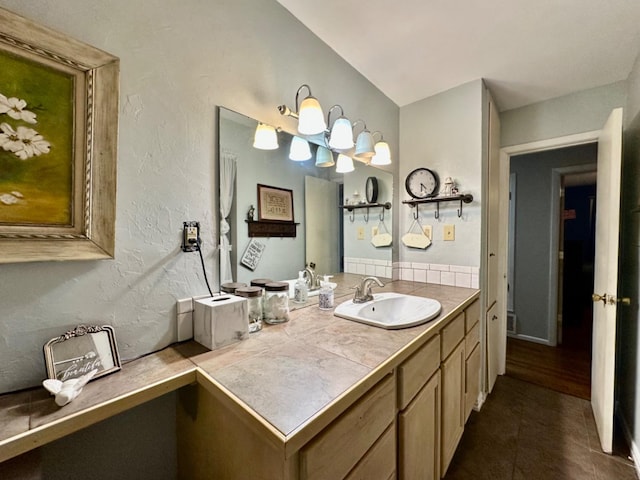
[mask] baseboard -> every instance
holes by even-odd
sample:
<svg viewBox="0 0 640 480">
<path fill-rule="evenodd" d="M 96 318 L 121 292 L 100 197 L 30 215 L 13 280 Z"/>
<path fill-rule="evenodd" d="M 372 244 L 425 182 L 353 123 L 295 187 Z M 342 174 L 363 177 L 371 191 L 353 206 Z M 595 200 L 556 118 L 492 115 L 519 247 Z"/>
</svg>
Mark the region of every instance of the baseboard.
<svg viewBox="0 0 640 480">
<path fill-rule="evenodd" d="M 621 413 L 619 408 L 619 404 L 616 403 L 615 414 L 623 431 L 624 436 L 630 449 L 632 462 L 633 461 L 637 476 L 640 480 L 640 448 L 637 443 L 633 440 L 629 426 L 625 418 Z"/>
<path fill-rule="evenodd" d="M 549 341 L 549 340 L 522 334 L 508 334 L 509 337 L 532 342 L 549 346 L 553 346 Z"/>
</svg>

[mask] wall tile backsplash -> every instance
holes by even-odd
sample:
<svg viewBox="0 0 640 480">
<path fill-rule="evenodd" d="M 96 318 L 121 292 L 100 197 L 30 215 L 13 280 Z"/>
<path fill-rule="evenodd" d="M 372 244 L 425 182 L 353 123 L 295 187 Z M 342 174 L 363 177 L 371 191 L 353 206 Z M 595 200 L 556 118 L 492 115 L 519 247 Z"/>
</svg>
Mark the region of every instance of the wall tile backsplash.
<svg viewBox="0 0 640 480">
<path fill-rule="evenodd" d="M 345 272 L 362 275 L 370 275 L 401 280 L 479 289 L 479 267 L 409 262 L 396 262 L 350 257 L 344 257 Z"/>
<path fill-rule="evenodd" d="M 344 257 L 344 269 L 345 273 L 351 273 L 360 275 L 375 276 L 387 278 L 392 278 L 393 270 L 391 261 L 383 260 L 377 260 L 364 258 Z"/>
<path fill-rule="evenodd" d="M 479 289 L 479 267 L 438 264 L 431 264 L 411 262 L 397 262 L 393 264 L 393 274 L 392 278 L 395 280 L 405 280 L 426 283 L 472 288 Z"/>
</svg>

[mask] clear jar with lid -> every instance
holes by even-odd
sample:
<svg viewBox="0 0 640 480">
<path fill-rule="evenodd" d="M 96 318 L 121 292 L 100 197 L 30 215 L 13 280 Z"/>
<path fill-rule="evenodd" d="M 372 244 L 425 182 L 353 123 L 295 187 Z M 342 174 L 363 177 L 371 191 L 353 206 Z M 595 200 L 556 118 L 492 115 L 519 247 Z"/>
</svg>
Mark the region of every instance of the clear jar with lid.
<svg viewBox="0 0 640 480">
<path fill-rule="evenodd" d="M 263 309 L 263 289 L 255 286 L 251 286 L 247 287 L 240 287 L 235 290 L 235 295 L 248 299 L 247 300 L 249 323 L 249 332 L 252 333 L 256 332 L 262 329 Z"/>
<path fill-rule="evenodd" d="M 289 319 L 289 284 L 285 282 L 274 282 L 265 284 L 265 296 L 263 304 L 264 321 L 269 324 L 277 324 L 287 322 Z"/>
<path fill-rule="evenodd" d="M 236 282 L 226 282 L 228 283 L 223 283 L 220 288 L 222 292 L 230 294 L 234 294 L 235 292 L 238 288 L 242 288 L 247 286 L 246 283 Z"/>
</svg>

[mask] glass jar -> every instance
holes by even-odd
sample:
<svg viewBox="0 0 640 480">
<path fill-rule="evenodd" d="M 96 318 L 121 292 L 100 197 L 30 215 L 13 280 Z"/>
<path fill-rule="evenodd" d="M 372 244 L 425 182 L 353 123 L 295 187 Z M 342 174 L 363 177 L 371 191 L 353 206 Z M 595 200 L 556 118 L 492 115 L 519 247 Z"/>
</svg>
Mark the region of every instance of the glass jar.
<svg viewBox="0 0 640 480">
<path fill-rule="evenodd" d="M 235 295 L 248 299 L 247 300 L 249 323 L 249 332 L 252 333 L 262 330 L 263 308 L 263 288 L 252 286 L 246 287 L 246 286 L 235 289 Z"/>
<path fill-rule="evenodd" d="M 238 282 L 229 282 L 227 283 L 223 283 L 221 286 L 221 292 L 229 294 L 234 294 L 237 289 L 240 288 L 248 286 L 244 283 Z"/>
<path fill-rule="evenodd" d="M 264 278 L 260 278 L 258 279 L 252 279 L 250 283 L 251 286 L 256 286 L 264 289 L 266 284 L 271 283 L 273 283 L 273 280 Z"/>
<path fill-rule="evenodd" d="M 263 304 L 264 321 L 269 324 L 277 324 L 287 322 L 289 319 L 289 284 L 285 282 L 274 282 L 265 284 L 265 296 Z"/>
</svg>

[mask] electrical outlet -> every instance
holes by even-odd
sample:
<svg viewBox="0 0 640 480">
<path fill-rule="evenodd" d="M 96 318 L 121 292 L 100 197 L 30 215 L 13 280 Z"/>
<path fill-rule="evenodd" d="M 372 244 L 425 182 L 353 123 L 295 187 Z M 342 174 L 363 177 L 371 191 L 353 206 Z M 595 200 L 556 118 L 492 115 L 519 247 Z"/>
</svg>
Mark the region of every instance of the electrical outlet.
<svg viewBox="0 0 640 480">
<path fill-rule="evenodd" d="M 183 224 L 182 247 L 182 252 L 193 252 L 198 250 L 198 245 L 201 244 L 200 235 L 200 226 L 199 222 L 195 221 L 184 221 Z"/>
<path fill-rule="evenodd" d="M 378 235 L 379 231 L 377 226 L 373 227 L 372 226 L 371 233 L 372 237 Z"/>
<path fill-rule="evenodd" d="M 443 239 L 446 241 L 454 241 L 455 239 L 455 226 L 453 225 L 444 225 L 444 232 Z"/>
<path fill-rule="evenodd" d="M 358 227 L 357 230 L 357 239 L 360 240 L 364 240 L 365 238 L 365 232 L 364 227 Z"/>
<path fill-rule="evenodd" d="M 433 239 L 432 232 L 432 225 L 424 225 L 423 227 L 423 231 L 425 235 L 426 236 L 431 240 Z"/>
</svg>

